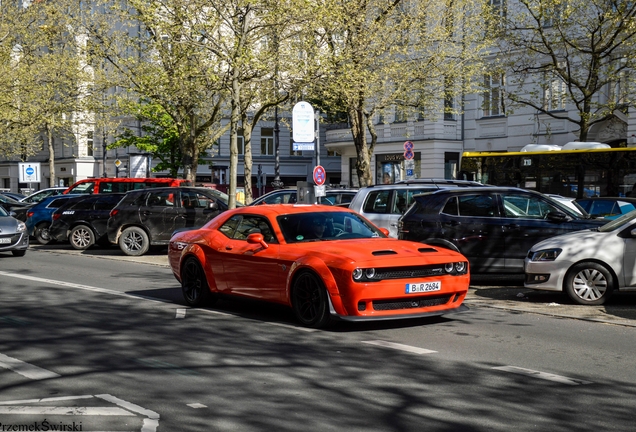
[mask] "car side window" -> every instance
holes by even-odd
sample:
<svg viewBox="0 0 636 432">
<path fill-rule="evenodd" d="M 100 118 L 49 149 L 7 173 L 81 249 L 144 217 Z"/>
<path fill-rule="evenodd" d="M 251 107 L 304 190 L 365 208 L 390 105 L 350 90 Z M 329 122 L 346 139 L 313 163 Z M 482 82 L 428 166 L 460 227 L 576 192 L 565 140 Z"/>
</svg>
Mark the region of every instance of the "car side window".
<svg viewBox="0 0 636 432">
<path fill-rule="evenodd" d="M 528 219 L 542 219 L 546 217 L 548 213 L 553 212 L 560 211 L 559 209 L 546 202 L 539 197 L 519 194 L 503 194 L 502 197 L 504 209 L 506 217 L 514 217 Z"/>
<path fill-rule="evenodd" d="M 389 205 L 391 190 L 376 190 L 378 191 L 373 191 L 368 194 L 366 201 L 363 206 L 363 212 L 368 213 L 373 213 L 384 214 L 389 213 L 388 205 Z"/>
<path fill-rule="evenodd" d="M 239 215 L 235 215 L 226 221 L 219 229 L 219 231 L 229 238 L 233 238 L 235 232 L 237 227 L 240 222 L 242 217 Z"/>
<path fill-rule="evenodd" d="M 174 193 L 167 191 L 153 191 L 148 193 L 147 206 L 160 207 L 174 207 Z"/>
<path fill-rule="evenodd" d="M 277 241 L 269 224 L 265 218 L 258 216 L 252 216 L 248 215 L 243 217 L 234 233 L 233 238 L 239 240 L 245 240 L 250 234 L 261 233 L 265 241 L 270 243 Z"/>
<path fill-rule="evenodd" d="M 451 197 L 446 203 L 443 209 L 442 208 L 442 213 L 445 214 L 454 216 L 458 216 L 459 215 L 458 202 L 457 197 Z"/>
<path fill-rule="evenodd" d="M 86 200 L 82 200 L 73 206 L 74 211 L 75 210 L 92 210 L 94 200 L 92 199 L 84 199 Z"/>
<path fill-rule="evenodd" d="M 196 208 L 200 208 L 204 209 L 208 209 L 211 203 L 215 202 L 215 200 L 201 193 L 194 191 L 181 191 L 181 201 L 182 207 L 191 209 Z"/>
<path fill-rule="evenodd" d="M 498 215 L 497 207 L 495 197 L 489 194 L 477 194 L 475 195 L 463 195 L 458 197 L 458 208 L 459 216 L 482 217 L 497 217 Z"/>
</svg>

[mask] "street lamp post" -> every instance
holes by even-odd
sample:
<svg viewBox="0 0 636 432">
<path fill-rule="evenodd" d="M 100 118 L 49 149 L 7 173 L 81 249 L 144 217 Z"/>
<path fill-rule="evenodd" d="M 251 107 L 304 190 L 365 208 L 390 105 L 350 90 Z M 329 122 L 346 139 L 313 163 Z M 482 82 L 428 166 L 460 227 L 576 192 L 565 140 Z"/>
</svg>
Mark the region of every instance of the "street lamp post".
<svg viewBox="0 0 636 432">
<path fill-rule="evenodd" d="M 275 177 L 271 184 L 274 188 L 279 189 L 283 187 L 284 185 L 280 178 L 280 151 L 279 134 L 280 130 L 279 126 L 278 109 L 278 105 L 276 105 L 274 111 L 275 118 L 274 129 L 274 136 L 275 158 Z"/>
</svg>

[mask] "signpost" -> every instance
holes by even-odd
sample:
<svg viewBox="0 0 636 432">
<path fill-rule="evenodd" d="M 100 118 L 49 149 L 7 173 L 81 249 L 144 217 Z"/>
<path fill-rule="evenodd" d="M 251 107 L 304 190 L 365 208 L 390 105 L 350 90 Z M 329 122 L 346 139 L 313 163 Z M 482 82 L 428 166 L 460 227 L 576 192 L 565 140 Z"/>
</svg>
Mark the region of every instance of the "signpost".
<svg viewBox="0 0 636 432">
<path fill-rule="evenodd" d="M 32 191 L 32 183 L 41 183 L 41 167 L 40 162 L 20 162 L 19 165 L 19 183 L 28 183 L 29 191 Z"/>
<path fill-rule="evenodd" d="M 326 196 L 325 186 L 326 178 L 326 173 L 325 169 L 321 165 L 317 165 L 313 171 L 313 180 L 316 186 L 314 188 L 315 192 L 315 196 L 318 197 Z"/>
<path fill-rule="evenodd" d="M 405 169 L 406 179 L 409 180 L 415 178 L 414 167 L 415 169 L 414 156 L 414 145 L 411 141 L 407 141 L 404 143 L 404 147 Z"/>
</svg>

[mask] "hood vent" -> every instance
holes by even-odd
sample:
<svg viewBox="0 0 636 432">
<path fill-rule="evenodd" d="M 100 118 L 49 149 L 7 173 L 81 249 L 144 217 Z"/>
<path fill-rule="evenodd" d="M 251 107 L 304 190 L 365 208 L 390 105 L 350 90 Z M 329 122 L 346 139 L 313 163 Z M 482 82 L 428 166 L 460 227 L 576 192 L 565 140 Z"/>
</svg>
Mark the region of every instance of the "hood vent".
<svg viewBox="0 0 636 432">
<path fill-rule="evenodd" d="M 430 247 L 425 247 L 423 248 L 419 248 L 417 252 L 424 253 L 438 252 L 438 250 L 434 248 Z"/>
<path fill-rule="evenodd" d="M 393 255 L 397 254 L 397 252 L 392 250 L 382 250 L 378 251 L 374 251 L 373 250 L 372 255 L 377 256 L 389 255 Z"/>
</svg>

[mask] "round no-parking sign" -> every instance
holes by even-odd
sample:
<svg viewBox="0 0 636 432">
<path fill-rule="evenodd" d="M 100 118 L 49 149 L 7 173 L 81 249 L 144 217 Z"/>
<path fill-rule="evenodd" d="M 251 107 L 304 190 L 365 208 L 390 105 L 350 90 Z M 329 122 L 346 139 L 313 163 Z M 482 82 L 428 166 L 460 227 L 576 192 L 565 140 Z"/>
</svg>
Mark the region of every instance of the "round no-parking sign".
<svg viewBox="0 0 636 432">
<path fill-rule="evenodd" d="M 326 172 L 324 168 L 320 165 L 319 165 L 314 168 L 313 173 L 313 179 L 315 184 L 320 186 L 325 184 L 326 178 Z"/>
</svg>

